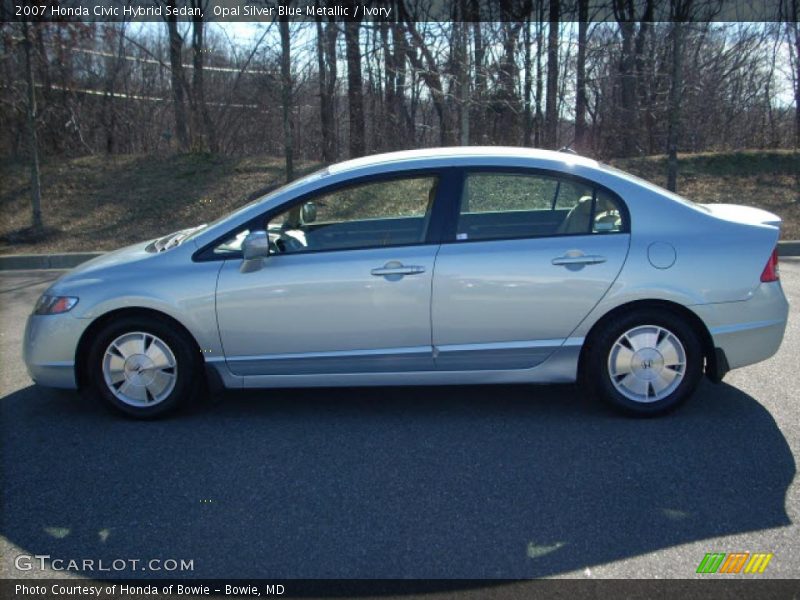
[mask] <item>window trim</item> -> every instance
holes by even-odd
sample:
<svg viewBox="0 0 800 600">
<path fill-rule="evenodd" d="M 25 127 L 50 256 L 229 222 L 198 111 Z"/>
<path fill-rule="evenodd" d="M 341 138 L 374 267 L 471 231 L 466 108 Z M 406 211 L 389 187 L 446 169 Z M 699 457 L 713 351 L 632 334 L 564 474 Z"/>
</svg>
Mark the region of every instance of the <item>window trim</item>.
<svg viewBox="0 0 800 600">
<path fill-rule="evenodd" d="M 454 201 L 453 192 L 458 185 L 456 180 L 461 178 L 455 167 L 434 167 L 428 168 L 402 170 L 355 177 L 325 186 L 292 198 L 271 209 L 262 212 L 248 221 L 222 234 L 193 253 L 192 258 L 193 262 L 206 262 L 242 259 L 244 254 L 240 251 L 223 254 L 214 254 L 214 248 L 243 229 L 253 230 L 278 215 L 306 202 L 339 190 L 364 184 L 406 179 L 433 177 L 438 179 L 436 192 L 425 238 L 423 241 L 404 244 L 380 245 L 349 248 L 338 248 L 311 250 L 307 252 L 295 253 L 291 255 L 307 255 L 332 252 L 342 252 L 431 245 L 438 245 L 444 237 L 448 219 L 448 207 Z"/>
<path fill-rule="evenodd" d="M 461 183 L 458 187 L 458 195 L 448 214 L 449 223 L 446 229 L 446 236 L 442 239 L 441 244 L 458 244 L 506 241 L 569 238 L 587 236 L 602 236 L 622 234 L 630 234 L 631 228 L 631 222 L 629 209 L 620 195 L 598 182 L 570 173 L 555 170 L 532 167 L 502 166 L 467 166 L 458 168 L 461 178 Z M 492 173 L 514 175 L 540 176 L 552 178 L 557 180 L 559 191 L 561 181 L 565 180 L 574 182 L 588 186 L 592 188 L 592 201 L 590 225 L 594 216 L 598 193 L 600 191 L 609 195 L 619 206 L 622 219 L 622 227 L 619 231 L 609 232 L 596 232 L 555 234 L 547 235 L 535 235 L 472 239 L 457 239 L 456 235 L 464 189 L 469 175 L 474 173 Z"/>
</svg>

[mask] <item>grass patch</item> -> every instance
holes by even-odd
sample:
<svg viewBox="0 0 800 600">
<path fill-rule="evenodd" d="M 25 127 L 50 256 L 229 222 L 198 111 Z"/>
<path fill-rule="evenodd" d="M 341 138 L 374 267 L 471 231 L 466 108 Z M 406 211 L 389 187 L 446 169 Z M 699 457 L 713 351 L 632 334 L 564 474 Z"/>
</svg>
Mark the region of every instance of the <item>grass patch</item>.
<svg viewBox="0 0 800 600">
<path fill-rule="evenodd" d="M 729 153 L 706 153 L 679 155 L 678 194 L 696 202 L 738 204 L 762 208 L 783 218 L 782 239 L 800 239 L 800 152 L 771 150 L 767 151 L 744 151 Z M 622 159 L 611 161 L 613 165 L 662 186 L 666 184 L 667 161 L 664 156 L 630 159 Z"/>
<path fill-rule="evenodd" d="M 10 253 L 109 250 L 214 219 L 246 203 L 257 190 L 283 183 L 282 160 L 273 157 L 235 158 L 203 155 L 165 156 L 92 156 L 69 160 L 52 158 L 42 161 L 42 211 L 47 234 L 37 239 L 30 234 L 30 185 L 27 164 L 8 162 L 0 165 L 0 209 L 4 216 L 0 229 L 0 253 Z M 299 165 L 304 170 L 314 165 Z"/>
<path fill-rule="evenodd" d="M 284 179 L 282 159 L 274 157 L 233 158 L 199 154 L 156 156 L 91 156 L 74 159 L 48 158 L 42 163 L 42 211 L 46 228 L 43 236 L 34 236 L 30 230 L 30 187 L 28 166 L 23 162 L 1 161 L 0 166 L 0 210 L 4 217 L 0 225 L 0 253 L 39 253 L 73 251 L 108 250 L 215 219 L 249 201 L 258 190 L 280 184 Z M 800 239 L 800 152 L 748 151 L 732 153 L 709 153 L 680 156 L 679 193 L 695 201 L 735 203 L 761 207 L 782 216 L 784 222 L 783 239 Z M 613 165 L 661 185 L 665 182 L 666 162 L 664 156 L 611 161 Z M 301 173 L 316 168 L 313 163 L 298 166 Z"/>
</svg>

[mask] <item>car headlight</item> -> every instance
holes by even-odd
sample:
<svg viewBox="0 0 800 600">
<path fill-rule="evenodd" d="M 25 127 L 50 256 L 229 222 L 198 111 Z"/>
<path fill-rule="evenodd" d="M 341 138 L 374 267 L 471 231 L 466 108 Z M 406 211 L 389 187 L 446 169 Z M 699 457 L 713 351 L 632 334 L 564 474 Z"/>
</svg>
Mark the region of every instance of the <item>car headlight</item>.
<svg viewBox="0 0 800 600">
<path fill-rule="evenodd" d="M 79 299 L 77 297 L 61 296 L 52 296 L 44 294 L 39 298 L 34 309 L 34 314 L 39 315 L 47 315 L 64 313 L 69 311 L 77 304 Z"/>
</svg>

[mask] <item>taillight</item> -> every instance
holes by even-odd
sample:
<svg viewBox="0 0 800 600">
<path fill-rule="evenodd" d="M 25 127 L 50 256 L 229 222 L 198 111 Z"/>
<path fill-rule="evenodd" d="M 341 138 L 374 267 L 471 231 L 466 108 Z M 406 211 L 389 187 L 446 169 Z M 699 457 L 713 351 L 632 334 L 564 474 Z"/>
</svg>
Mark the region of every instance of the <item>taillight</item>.
<svg viewBox="0 0 800 600">
<path fill-rule="evenodd" d="M 773 251 L 761 275 L 761 282 L 774 282 L 779 280 L 778 257 L 777 246 Z"/>
</svg>

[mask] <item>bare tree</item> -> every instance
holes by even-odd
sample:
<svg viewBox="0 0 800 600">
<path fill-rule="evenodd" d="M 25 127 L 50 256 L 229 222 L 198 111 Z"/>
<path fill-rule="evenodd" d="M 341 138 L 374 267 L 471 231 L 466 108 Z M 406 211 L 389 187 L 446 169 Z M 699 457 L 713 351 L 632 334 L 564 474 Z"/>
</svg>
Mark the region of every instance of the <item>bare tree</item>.
<svg viewBox="0 0 800 600">
<path fill-rule="evenodd" d="M 115 90 L 120 71 L 123 65 L 123 57 L 126 22 L 123 22 L 117 30 L 113 25 L 109 30 L 115 34 L 107 37 L 113 42 L 116 37 L 117 48 L 114 56 L 107 57 L 106 64 L 106 72 L 102 110 L 102 118 L 105 129 L 105 150 L 107 154 L 112 154 L 115 150 L 116 136 L 115 136 L 118 108 L 115 99 Z M 45 45 L 40 41 L 39 45 L 40 53 Z"/>
<path fill-rule="evenodd" d="M 474 85 L 472 95 L 471 119 L 472 129 L 471 137 L 476 137 L 475 132 L 482 132 L 485 122 L 483 111 L 487 87 L 487 75 L 485 65 L 485 55 L 486 51 L 482 31 L 480 0 L 469 0 L 468 8 L 469 18 L 472 22 L 473 56 L 472 61 L 474 72 Z"/>
<path fill-rule="evenodd" d="M 575 122 L 575 149 L 582 153 L 586 148 L 586 112 L 587 108 L 586 87 L 586 50 L 589 15 L 589 0 L 578 0 L 578 32 L 576 68 Z"/>
<path fill-rule="evenodd" d="M 466 20 L 467 12 L 467 0 L 460 0 L 455 7 L 457 14 L 453 24 L 454 30 L 454 42 L 453 47 L 455 51 L 454 59 L 457 76 L 456 83 L 457 104 L 459 116 L 459 142 L 463 147 L 470 144 L 470 103 L 468 33 Z"/>
<path fill-rule="evenodd" d="M 294 178 L 294 147 L 293 132 L 291 120 L 292 98 L 291 53 L 290 35 L 288 17 L 284 16 L 279 18 L 279 26 L 281 42 L 281 91 L 282 121 L 284 137 L 284 148 L 286 180 L 291 182 Z"/>
<path fill-rule="evenodd" d="M 671 0 L 671 10 L 673 23 L 672 30 L 672 58 L 671 81 L 669 96 L 668 156 L 667 187 L 670 191 L 677 192 L 678 161 L 677 155 L 680 138 L 681 116 L 681 99 L 683 84 L 683 31 L 685 26 L 684 22 L 687 18 L 691 9 L 692 0 Z"/>
<path fill-rule="evenodd" d="M 175 125 L 175 131 L 178 142 L 178 147 L 181 152 L 187 152 L 190 146 L 187 125 L 186 111 L 184 100 L 184 91 L 186 83 L 182 62 L 183 48 L 183 39 L 178 30 L 178 18 L 176 12 L 176 0 L 165 0 L 166 5 L 172 10 L 165 17 L 168 30 L 170 66 L 172 89 L 172 97 Z"/>
<path fill-rule="evenodd" d="M 348 78 L 349 131 L 349 149 L 351 158 L 362 156 L 365 152 L 365 128 L 363 102 L 363 90 L 362 86 L 360 36 L 360 20 L 348 20 L 345 24 L 345 37 Z"/>
<path fill-rule="evenodd" d="M 501 0 L 500 5 L 502 22 L 501 27 L 502 45 L 503 53 L 499 60 L 497 84 L 495 94 L 495 113 L 496 117 L 494 138 L 500 143 L 507 145 L 514 145 L 519 144 L 519 137 L 517 133 L 519 129 L 518 118 L 522 111 L 519 95 L 517 91 L 519 76 L 516 58 L 519 34 L 525 21 L 518 20 L 521 14 L 530 14 L 530 2 L 525 2 L 520 6 L 515 6 L 511 0 Z"/>
<path fill-rule="evenodd" d="M 537 21 L 536 30 L 536 75 L 535 98 L 534 139 L 534 147 L 541 147 L 542 144 L 544 116 L 542 110 L 543 86 L 543 69 L 542 62 L 544 33 L 544 0 L 536 0 Z"/>
<path fill-rule="evenodd" d="M 40 234 L 43 229 L 43 221 L 41 211 L 41 189 L 38 145 L 36 128 L 37 112 L 32 56 L 32 45 L 30 27 L 27 21 L 23 21 L 23 44 L 25 56 L 24 60 L 27 86 L 27 121 L 30 152 L 31 188 L 32 227 L 35 234 Z"/>
<path fill-rule="evenodd" d="M 558 122 L 558 115 L 557 111 L 558 103 L 558 55 L 560 12 L 560 0 L 550 0 L 549 15 L 547 68 L 547 84 L 545 114 L 544 136 L 543 145 L 549 148 L 556 148 L 557 144 Z"/>
<path fill-rule="evenodd" d="M 523 38 L 524 52 L 523 65 L 524 77 L 523 92 L 524 118 L 523 141 L 523 146 L 530 146 L 532 142 L 533 128 L 534 123 L 533 118 L 531 101 L 533 72 L 531 50 L 531 32 L 532 16 L 529 14 L 523 27 Z"/>
<path fill-rule="evenodd" d="M 286 155 L 285 140 L 290 142 L 294 170 L 299 160 L 337 160 L 337 141 L 351 136 L 353 156 L 367 151 L 465 143 L 559 146 L 566 106 L 575 106 L 575 145 L 604 159 L 628 154 L 800 146 L 798 107 L 779 101 L 777 94 L 785 87 L 800 98 L 796 22 L 791 20 L 796 0 L 784 0 L 775 25 L 712 22 L 708 17 L 718 0 L 692 0 L 692 13 L 680 28 L 678 49 L 673 43 L 673 24 L 667 20 L 647 22 L 647 8 L 655 0 L 614 0 L 617 20 L 587 24 L 598 4 L 584 0 L 558 4 L 558 25 L 547 23 L 551 0 L 506 0 L 493 4 L 477 0 L 457 0 L 451 4 L 457 23 L 425 20 L 424 3 L 388 0 L 395 9 L 387 20 L 350 24 L 347 40 L 337 40 L 346 23 L 324 16 L 311 26 L 317 37 L 301 35 L 304 26 L 288 24 L 290 49 L 284 54 L 286 28 L 266 26 L 252 46 L 228 38 L 229 31 L 198 20 L 165 22 L 164 37 L 119 24 L 77 23 L 30 25 L 32 79 L 36 106 L 35 125 L 39 155 L 81 155 L 102 149 L 111 154 L 162 152 L 165 138 L 178 150 L 215 149 L 227 154 Z M 27 68 L 19 26 L 0 28 L 0 78 L 8 84 L 0 87 L 0 118 L 0 154 L 28 158 Z M 158 0 L 181 8 L 208 0 Z M 346 84 L 337 83 L 337 70 L 350 67 Z M 295 127 L 300 122 L 317 123 L 317 127 Z M 285 127 L 288 136 L 268 135 Z M 287 63 L 292 85 L 285 86 Z M 570 20 L 583 25 L 564 26 Z"/>
<path fill-rule="evenodd" d="M 416 26 L 415 20 L 405 12 L 406 26 L 410 35 L 413 48 L 409 50 L 408 55 L 409 60 L 427 86 L 431 93 L 431 100 L 438 118 L 440 131 L 439 142 L 441 146 L 449 146 L 454 144 L 452 120 L 447 100 L 447 94 L 444 87 L 441 69 Z M 417 51 L 422 55 L 422 59 L 418 56 Z"/>
<path fill-rule="evenodd" d="M 336 60 L 336 42 L 337 32 L 336 23 L 330 22 L 324 25 L 320 15 L 316 19 L 318 72 L 320 103 L 320 118 L 322 142 L 322 162 L 331 163 L 336 160 L 336 135 L 334 117 L 334 99 L 337 73 Z"/>
<path fill-rule="evenodd" d="M 399 117 L 398 125 L 400 133 L 399 140 L 404 146 L 408 141 L 409 137 L 413 140 L 415 129 L 414 119 L 405 101 L 406 87 L 410 87 L 409 82 L 412 78 L 409 74 L 407 68 L 407 55 L 409 50 L 399 11 L 396 6 L 403 0 L 395 0 L 396 4 L 394 12 L 396 20 L 391 25 L 394 54 L 393 61 L 393 102 L 390 106 L 390 110 Z M 415 92 L 412 91 L 412 99 Z"/>
<path fill-rule="evenodd" d="M 800 148 L 800 21 L 800 0 L 787 0 L 787 6 L 785 10 L 787 14 L 786 29 L 789 39 L 789 43 L 791 47 L 790 58 L 791 56 L 792 77 L 795 105 L 795 131 L 794 148 Z"/>
<path fill-rule="evenodd" d="M 654 0 L 645 0 L 645 4 L 641 15 L 637 15 L 636 4 L 633 0 L 613 0 L 613 7 L 622 39 L 621 53 L 619 63 L 620 89 L 620 125 L 627 129 L 627 134 L 621 137 L 622 142 L 621 153 L 625 156 L 630 156 L 636 152 L 638 144 L 638 122 L 639 124 L 637 77 L 641 68 L 641 58 L 650 22 L 653 20 Z"/>
<path fill-rule="evenodd" d="M 204 58 L 206 51 L 204 35 L 204 16 L 205 11 L 204 0 L 191 0 L 193 7 L 198 9 L 192 17 L 192 39 L 193 63 L 191 104 L 194 138 L 193 143 L 196 149 L 209 150 L 214 153 L 218 152 L 218 145 L 214 125 L 209 113 L 205 97 L 204 72 Z M 203 143 L 197 140 L 199 131 L 203 132 Z"/>
</svg>

